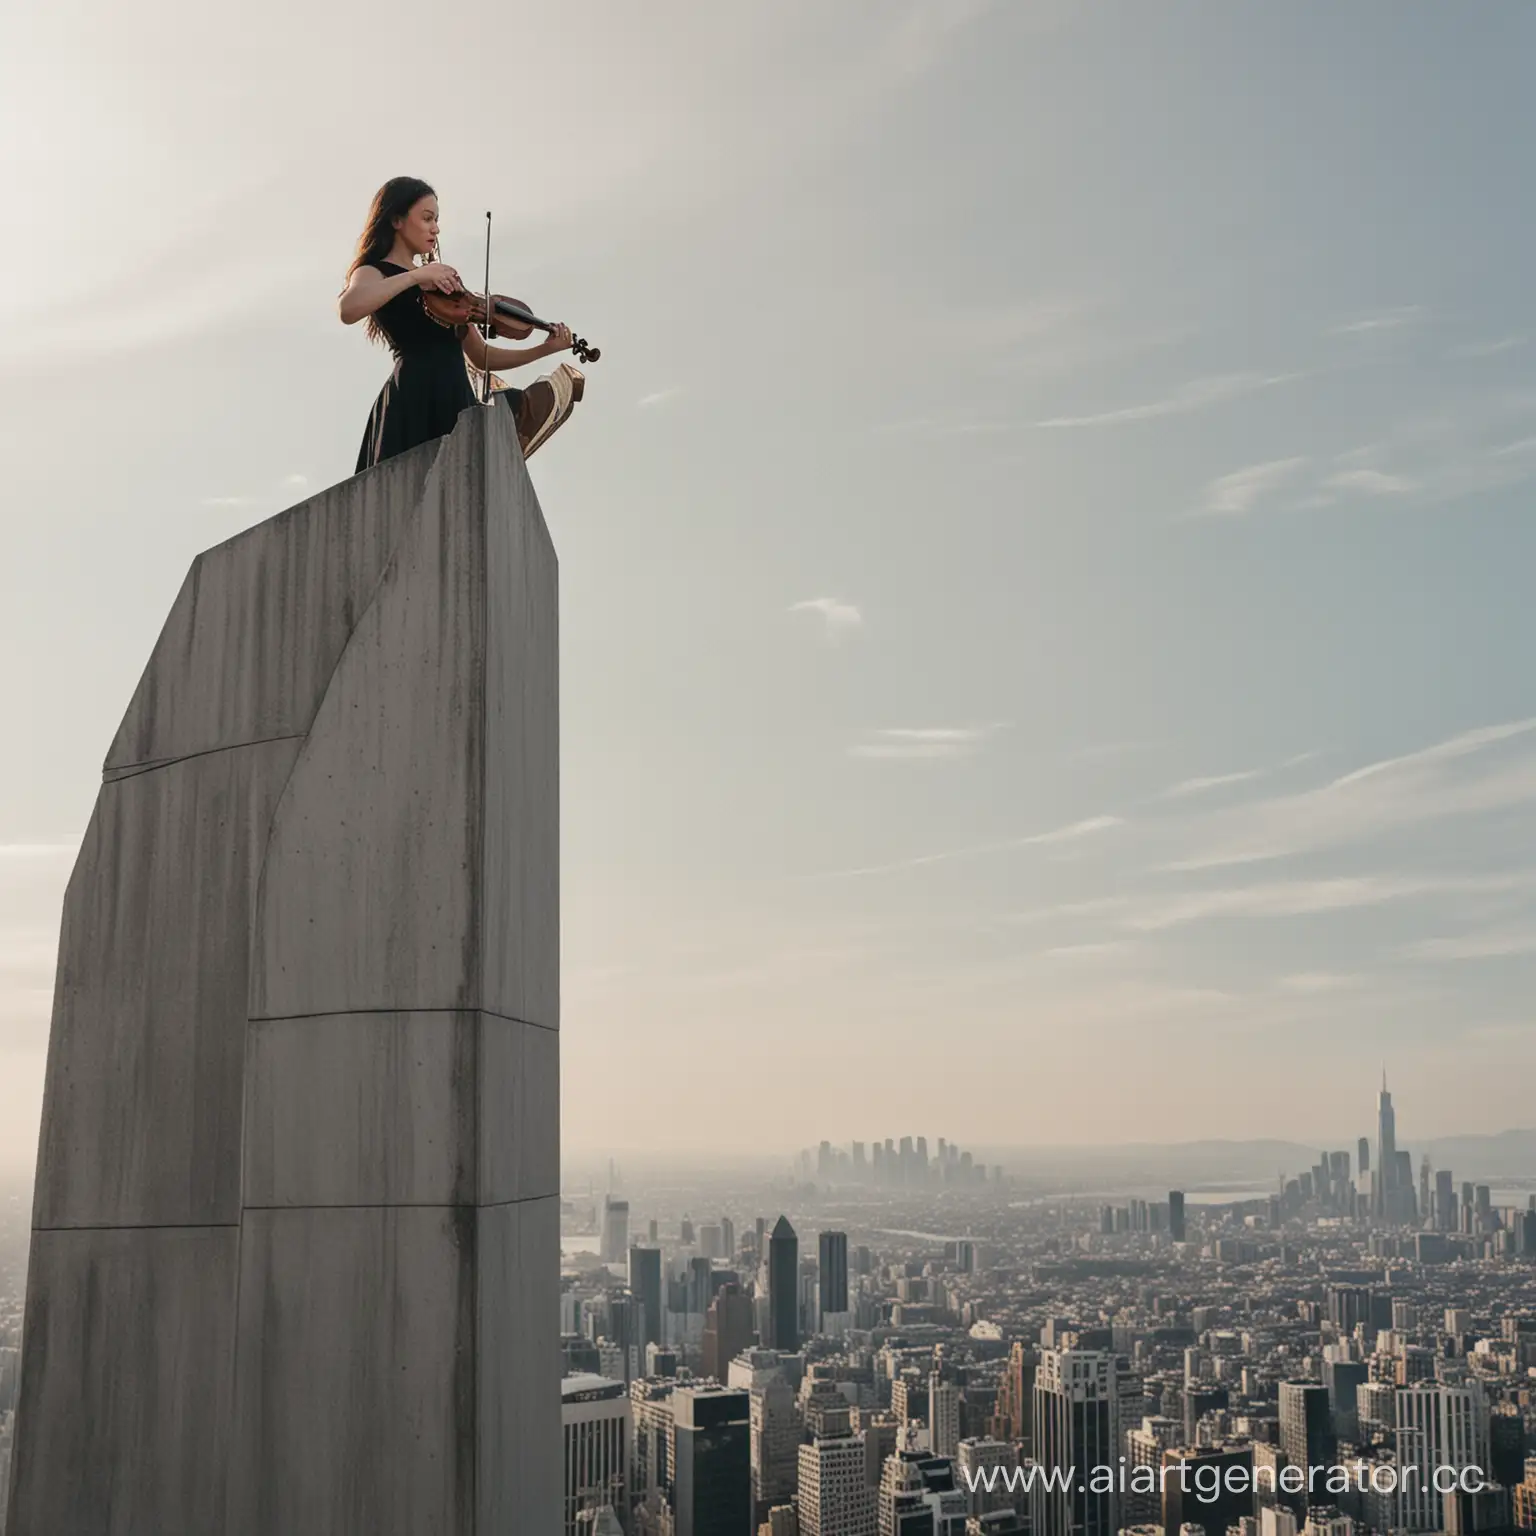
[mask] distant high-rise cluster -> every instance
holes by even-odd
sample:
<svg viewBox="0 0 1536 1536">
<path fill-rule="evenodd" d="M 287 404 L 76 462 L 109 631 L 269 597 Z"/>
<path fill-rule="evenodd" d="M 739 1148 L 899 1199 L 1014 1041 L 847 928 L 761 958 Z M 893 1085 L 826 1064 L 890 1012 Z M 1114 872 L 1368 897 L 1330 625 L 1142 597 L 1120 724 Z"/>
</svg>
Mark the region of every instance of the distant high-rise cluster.
<svg viewBox="0 0 1536 1536">
<path fill-rule="evenodd" d="M 1434 1169 L 1428 1156 L 1422 1157 L 1415 1181 L 1412 1153 L 1397 1146 L 1396 1113 L 1384 1073 L 1377 1106 L 1377 1130 L 1374 1159 L 1366 1137 L 1357 1142 L 1358 1178 L 1352 1178 L 1348 1151 L 1323 1152 L 1312 1169 L 1281 1181 L 1280 1193 L 1271 1201 L 1270 1224 L 1275 1226 L 1309 1211 L 1384 1228 L 1412 1228 L 1414 1255 L 1427 1262 L 1446 1262 L 1457 1250 L 1445 1235 L 1491 1240 L 1497 1251 L 1510 1256 L 1536 1256 L 1536 1209 L 1513 1209 L 1502 1215 L 1494 1210 L 1490 1185 L 1462 1182 L 1459 1192 L 1450 1169 Z"/>
<path fill-rule="evenodd" d="M 908 1137 L 868 1143 L 856 1140 L 842 1147 L 823 1140 L 815 1150 L 802 1152 L 799 1159 L 802 1176 L 824 1183 L 855 1183 L 897 1187 L 966 1185 L 1002 1182 L 1003 1168 L 987 1165 L 945 1138 L 938 1138 L 932 1158 L 926 1136 Z"/>
</svg>

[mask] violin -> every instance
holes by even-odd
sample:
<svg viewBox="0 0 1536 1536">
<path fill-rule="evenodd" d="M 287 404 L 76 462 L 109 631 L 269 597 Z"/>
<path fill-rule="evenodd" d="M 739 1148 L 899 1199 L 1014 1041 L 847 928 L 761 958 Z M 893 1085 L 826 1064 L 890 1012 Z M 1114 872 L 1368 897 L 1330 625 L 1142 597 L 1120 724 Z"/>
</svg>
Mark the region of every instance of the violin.
<svg viewBox="0 0 1536 1536">
<path fill-rule="evenodd" d="M 489 307 L 484 296 L 462 288 L 449 294 L 435 289 L 421 289 L 426 313 L 446 329 L 473 323 L 491 336 L 521 340 L 527 338 L 535 328 L 548 332 L 555 330 L 555 323 L 540 319 L 520 301 L 497 294 L 489 294 Z M 598 361 L 602 353 L 583 338 L 573 335 L 572 352 L 579 361 L 586 363 Z"/>
</svg>

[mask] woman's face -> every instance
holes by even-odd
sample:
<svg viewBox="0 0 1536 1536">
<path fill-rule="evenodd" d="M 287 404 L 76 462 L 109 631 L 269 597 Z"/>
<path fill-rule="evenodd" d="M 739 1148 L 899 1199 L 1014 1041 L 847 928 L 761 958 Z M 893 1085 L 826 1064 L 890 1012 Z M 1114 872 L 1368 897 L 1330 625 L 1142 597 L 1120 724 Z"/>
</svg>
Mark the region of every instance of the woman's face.
<svg viewBox="0 0 1536 1536">
<path fill-rule="evenodd" d="M 396 220 L 396 227 L 402 239 L 413 255 L 423 256 L 435 249 L 438 233 L 438 206 L 436 198 L 429 195 L 418 200 L 404 217 Z"/>
</svg>

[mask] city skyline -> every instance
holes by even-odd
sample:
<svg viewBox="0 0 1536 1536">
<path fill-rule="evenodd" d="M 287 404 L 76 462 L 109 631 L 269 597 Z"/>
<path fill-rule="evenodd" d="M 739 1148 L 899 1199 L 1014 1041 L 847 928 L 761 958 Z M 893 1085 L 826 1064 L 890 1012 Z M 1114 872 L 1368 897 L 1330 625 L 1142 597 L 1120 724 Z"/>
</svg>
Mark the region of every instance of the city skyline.
<svg viewBox="0 0 1536 1536">
<path fill-rule="evenodd" d="M 631 1315 L 616 1271 L 572 1247 L 564 1261 L 563 1346 L 572 1371 L 615 1371 L 614 1394 L 627 1387 L 638 1446 L 652 1441 L 676 1395 L 714 1377 L 750 1398 L 750 1463 L 736 1483 L 753 1489 L 758 1536 L 899 1536 L 907 1528 L 964 1536 L 1383 1536 L 1401 1532 L 1494 1531 L 1536 1525 L 1536 1282 L 1536 1191 L 1510 1202 L 1473 1190 L 1455 1212 L 1378 1202 L 1353 1183 L 1354 1149 L 1323 1153 L 1324 1180 L 1293 1179 L 1271 1198 L 1180 1209 L 1177 1197 L 1116 1211 L 1078 1196 L 1022 1204 L 995 1186 L 854 1188 L 751 1190 L 703 1172 L 654 1188 L 634 1179 L 631 1198 L 654 1239 L 669 1298 L 643 1368 L 630 1372 L 608 1326 Z M 722 1375 L 706 1323 L 700 1378 L 701 1261 L 717 1296 L 763 1328 L 785 1294 L 763 1264 L 769 1230 L 801 1237 L 796 1289 L 801 1334 L 790 1351 L 747 1341 Z M 651 1536 L 680 1505 L 663 1478 L 591 1492 Z M 1470 1478 L 1476 1494 L 1437 1488 L 1414 1470 L 1441 1467 Z M 740 1235 L 735 1253 L 700 1261 L 700 1242 L 726 1227 Z M 950 1209 L 964 1210 L 969 1236 L 941 1237 Z M 1224 1476 L 1219 1498 L 1201 1498 L 1203 1473 Z M 579 1198 L 567 1201 L 567 1222 L 587 1219 Z M 701 1226 L 686 1212 L 719 1212 Z"/>
</svg>

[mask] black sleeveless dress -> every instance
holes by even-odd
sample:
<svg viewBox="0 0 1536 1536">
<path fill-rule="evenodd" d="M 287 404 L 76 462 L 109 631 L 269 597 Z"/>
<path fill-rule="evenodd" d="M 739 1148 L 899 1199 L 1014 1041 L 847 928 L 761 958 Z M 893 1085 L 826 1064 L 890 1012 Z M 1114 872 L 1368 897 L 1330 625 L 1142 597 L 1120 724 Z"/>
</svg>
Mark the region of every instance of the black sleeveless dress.
<svg viewBox="0 0 1536 1536">
<path fill-rule="evenodd" d="M 411 288 L 393 298 L 375 313 L 395 358 L 394 370 L 374 402 L 354 472 L 361 471 L 452 430 L 460 413 L 477 401 L 467 373 L 460 332 L 438 324 L 425 310 L 422 289 Z M 373 264 L 388 278 L 408 270 L 386 260 Z"/>
</svg>

